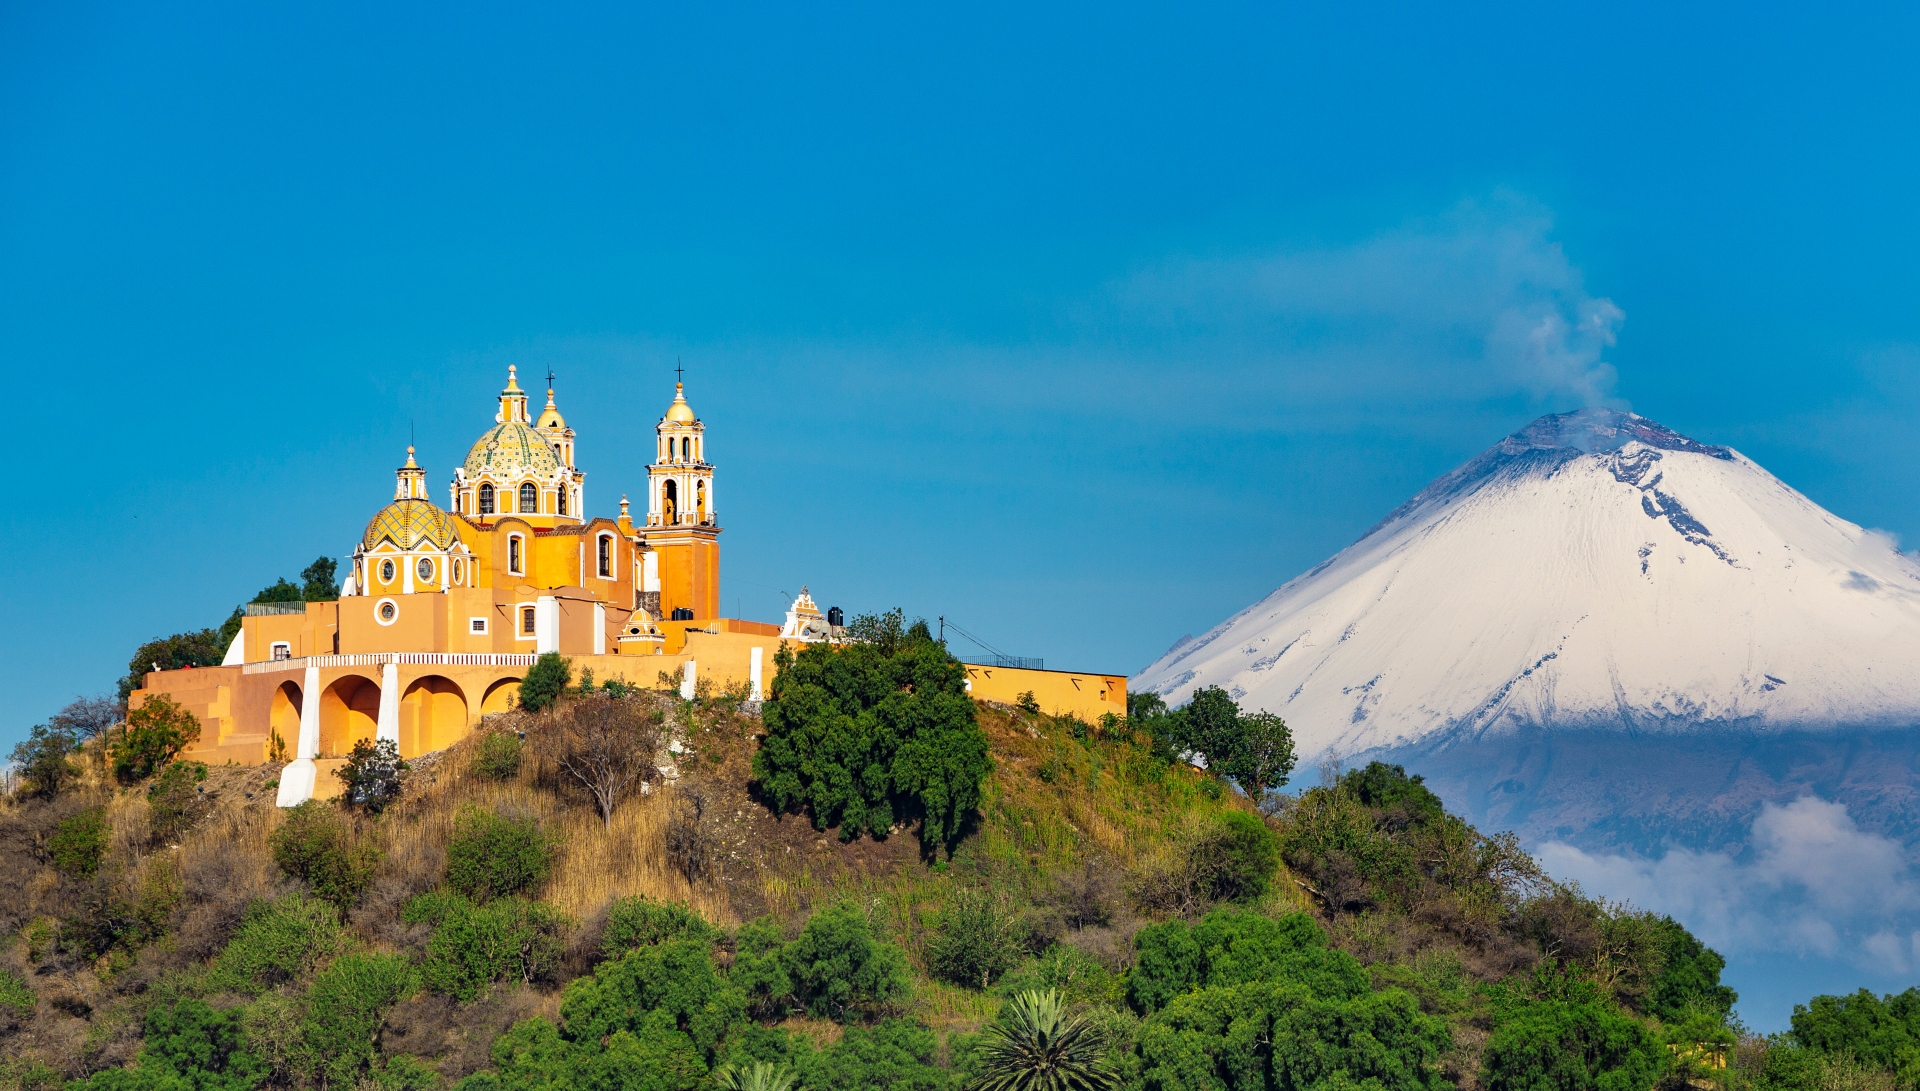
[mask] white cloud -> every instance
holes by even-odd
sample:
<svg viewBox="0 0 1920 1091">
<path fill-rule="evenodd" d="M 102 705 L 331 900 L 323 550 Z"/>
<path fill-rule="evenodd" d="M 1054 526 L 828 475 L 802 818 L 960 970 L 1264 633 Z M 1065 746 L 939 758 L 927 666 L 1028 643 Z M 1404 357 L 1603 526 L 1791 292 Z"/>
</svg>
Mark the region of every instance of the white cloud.
<svg viewBox="0 0 1920 1091">
<path fill-rule="evenodd" d="M 1805 796 L 1785 806 L 1768 804 L 1755 820 L 1746 849 L 1737 855 L 1672 850 L 1657 858 L 1628 855 L 1593 855 L 1563 843 L 1546 843 L 1537 855 L 1550 874 L 1580 882 L 1587 890 L 1675 917 L 1710 945 L 1731 956 L 1774 952 L 1840 958 L 1877 973 L 1911 973 L 1920 963 L 1920 879 L 1898 842 L 1858 829 L 1844 805 Z"/>
</svg>

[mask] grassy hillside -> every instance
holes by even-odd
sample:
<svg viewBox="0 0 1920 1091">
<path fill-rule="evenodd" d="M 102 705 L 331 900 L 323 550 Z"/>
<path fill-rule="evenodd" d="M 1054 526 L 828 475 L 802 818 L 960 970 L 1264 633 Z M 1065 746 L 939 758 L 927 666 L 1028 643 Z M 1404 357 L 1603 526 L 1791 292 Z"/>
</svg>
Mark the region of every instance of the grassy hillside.
<svg viewBox="0 0 1920 1091">
<path fill-rule="evenodd" d="M 779 1059 L 816 1087 L 957 1086 L 978 1064 L 980 1036 L 1013 993 L 1051 987 L 1094 1023 L 1122 1085 L 1160 1087 L 1323 1085 L 1547 1087 L 1761 1083 L 1800 1087 L 1888 1067 L 1799 1040 L 1732 1042 L 1716 959 L 1675 926 L 1546 882 L 1509 838 L 1487 838 L 1446 814 L 1418 782 L 1384 769 L 1354 770 L 1336 788 L 1271 799 L 1264 814 L 1227 784 L 1175 760 L 1138 724 L 1089 725 L 1004 707 L 976 707 L 992 760 L 977 813 L 949 850 L 922 844 L 909 824 L 850 840 L 770 808 L 752 784 L 760 714 L 736 695 L 690 701 L 647 692 L 625 698 L 660 734 L 665 777 L 616 807 L 609 823 L 537 745 L 551 714 L 511 713 L 455 748 L 413 763 L 402 798 L 378 815 L 330 802 L 290 815 L 272 806 L 276 768 L 186 768 L 127 785 L 110 778 L 97 742 L 76 756 L 80 779 L 51 798 L 14 792 L 0 817 L 0 924 L 13 939 L 0 959 L 0 1079 L 7 1086 L 177 1087 L 700 1086 L 710 1065 Z M 1255 1068 L 1221 1068 L 1238 1048 Z"/>
</svg>

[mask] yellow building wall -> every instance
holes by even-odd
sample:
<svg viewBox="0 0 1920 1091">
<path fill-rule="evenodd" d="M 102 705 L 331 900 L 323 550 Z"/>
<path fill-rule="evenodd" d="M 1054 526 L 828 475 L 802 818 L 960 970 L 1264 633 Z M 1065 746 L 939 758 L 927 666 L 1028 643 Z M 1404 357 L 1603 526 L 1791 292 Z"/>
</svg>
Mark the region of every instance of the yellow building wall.
<svg viewBox="0 0 1920 1091">
<path fill-rule="evenodd" d="M 669 528 L 648 532 L 648 543 L 656 553 L 661 590 L 660 610 L 662 618 L 671 618 L 674 608 L 691 607 L 695 620 L 712 620 L 720 615 L 719 565 L 720 557 L 716 530 L 709 528 Z"/>
<path fill-rule="evenodd" d="M 970 695 L 978 700 L 1014 705 L 1024 693 L 1031 692 L 1042 710 L 1050 715 L 1074 715 L 1092 724 L 1108 711 L 1122 717 L 1126 715 L 1126 676 L 1013 668 L 966 664 Z"/>
</svg>

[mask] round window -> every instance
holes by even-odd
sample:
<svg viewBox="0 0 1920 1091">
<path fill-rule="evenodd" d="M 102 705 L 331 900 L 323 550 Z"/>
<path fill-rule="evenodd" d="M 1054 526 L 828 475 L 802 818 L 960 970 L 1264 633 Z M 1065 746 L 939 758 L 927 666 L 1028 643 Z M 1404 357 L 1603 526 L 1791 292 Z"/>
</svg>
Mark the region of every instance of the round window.
<svg viewBox="0 0 1920 1091">
<path fill-rule="evenodd" d="M 393 561 L 389 560 L 384 560 L 380 566 L 380 574 L 383 582 L 391 582 L 394 578 L 396 571 Z"/>
<path fill-rule="evenodd" d="M 379 607 L 379 616 L 382 621 L 390 622 L 394 620 L 397 612 L 396 604 L 390 602 L 382 602 Z"/>
<path fill-rule="evenodd" d="M 417 578 L 424 582 L 431 582 L 434 574 L 434 565 L 431 559 L 421 558 L 417 563 L 416 568 Z"/>
</svg>

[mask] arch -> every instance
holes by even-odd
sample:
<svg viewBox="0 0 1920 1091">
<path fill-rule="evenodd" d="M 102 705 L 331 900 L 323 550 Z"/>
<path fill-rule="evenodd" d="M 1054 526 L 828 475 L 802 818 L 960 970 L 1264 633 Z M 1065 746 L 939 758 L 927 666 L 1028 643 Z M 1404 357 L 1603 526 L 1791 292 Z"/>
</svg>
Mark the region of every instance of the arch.
<svg viewBox="0 0 1920 1091">
<path fill-rule="evenodd" d="M 611 536 L 604 533 L 596 536 L 596 545 L 597 575 L 602 578 L 613 578 L 613 540 Z"/>
<path fill-rule="evenodd" d="M 508 539 L 508 572 L 515 574 L 524 574 L 525 568 L 524 545 L 524 537 L 518 534 L 509 534 Z"/>
<path fill-rule="evenodd" d="M 408 758 L 444 749 L 466 735 L 468 730 L 467 700 L 457 684 L 444 676 L 430 675 L 410 682 L 399 705 L 399 744 L 401 756 Z"/>
<path fill-rule="evenodd" d="M 517 701 L 521 678 L 502 678 L 491 683 L 485 692 L 479 708 L 482 716 L 508 711 Z"/>
<path fill-rule="evenodd" d="M 297 756 L 302 698 L 299 686 L 290 680 L 284 682 L 276 689 L 270 702 L 269 719 L 270 733 L 277 733 L 286 749 L 289 758 Z"/>
<path fill-rule="evenodd" d="M 565 516 L 568 515 L 568 490 L 563 486 L 557 492 L 557 514 Z"/>
<path fill-rule="evenodd" d="M 676 523 L 677 503 L 677 485 L 673 479 L 667 479 L 664 483 L 663 489 L 662 510 L 664 522 L 668 524 Z"/>
<path fill-rule="evenodd" d="M 319 719 L 319 755 L 323 757 L 345 757 L 355 743 L 362 739 L 372 741 L 376 734 L 380 695 L 380 686 L 371 679 L 357 675 L 347 675 L 330 684 L 320 696 Z"/>
<path fill-rule="evenodd" d="M 691 461 L 691 439 L 688 437 L 683 437 L 681 443 L 681 453 L 682 461 Z"/>
<path fill-rule="evenodd" d="M 493 514 L 495 510 L 495 490 L 491 484 L 483 484 L 479 487 L 478 510 L 480 514 Z"/>
<path fill-rule="evenodd" d="M 529 481 L 520 485 L 518 493 L 517 510 L 522 513 L 537 513 L 538 505 L 538 492 L 535 485 Z"/>
<path fill-rule="evenodd" d="M 705 524 L 707 514 L 706 491 L 705 481 L 698 481 L 696 485 L 696 496 L 695 505 L 696 523 Z"/>
</svg>

